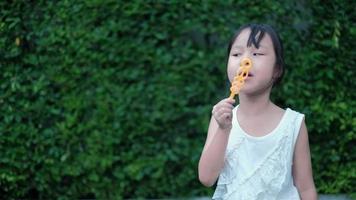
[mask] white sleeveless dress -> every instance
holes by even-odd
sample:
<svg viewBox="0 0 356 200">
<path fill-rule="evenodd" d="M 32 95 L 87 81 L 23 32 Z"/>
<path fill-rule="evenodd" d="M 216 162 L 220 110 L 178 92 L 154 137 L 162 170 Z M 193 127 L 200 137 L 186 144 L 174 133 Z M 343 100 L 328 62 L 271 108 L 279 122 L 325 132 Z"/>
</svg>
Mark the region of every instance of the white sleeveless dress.
<svg viewBox="0 0 356 200">
<path fill-rule="evenodd" d="M 281 120 L 278 125 L 273 131 L 266 135 L 261 137 L 256 137 L 249 135 L 241 129 L 237 120 L 236 113 L 238 106 L 233 109 L 233 120 L 227 148 L 225 156 L 225 164 L 220 174 L 215 192 L 212 198 L 218 200 L 300 200 L 298 192 L 293 183 L 292 170 L 294 148 L 304 115 L 300 113 L 287 108 Z"/>
</svg>

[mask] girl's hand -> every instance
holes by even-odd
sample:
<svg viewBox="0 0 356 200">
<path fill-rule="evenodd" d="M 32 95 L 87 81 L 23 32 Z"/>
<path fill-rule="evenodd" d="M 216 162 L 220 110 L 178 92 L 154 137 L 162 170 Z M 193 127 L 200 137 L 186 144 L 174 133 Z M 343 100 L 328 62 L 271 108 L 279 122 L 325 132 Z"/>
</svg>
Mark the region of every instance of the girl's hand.
<svg viewBox="0 0 356 200">
<path fill-rule="evenodd" d="M 214 106 L 213 107 L 212 113 L 219 126 L 219 128 L 224 129 L 231 129 L 232 125 L 232 111 L 234 107 L 233 105 L 235 102 L 235 100 L 233 99 L 227 98 L 222 100 Z"/>
</svg>

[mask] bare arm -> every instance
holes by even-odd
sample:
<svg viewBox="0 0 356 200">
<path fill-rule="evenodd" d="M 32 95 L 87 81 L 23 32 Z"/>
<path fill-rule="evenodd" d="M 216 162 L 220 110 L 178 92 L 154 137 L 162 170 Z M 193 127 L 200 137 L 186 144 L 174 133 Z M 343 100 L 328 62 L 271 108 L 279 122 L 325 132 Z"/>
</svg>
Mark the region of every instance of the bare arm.
<svg viewBox="0 0 356 200">
<path fill-rule="evenodd" d="M 200 159 L 198 169 L 199 175 L 199 179 L 202 184 L 208 187 L 212 186 L 216 181 L 224 165 L 225 157 L 225 153 L 231 128 L 232 112 L 234 100 L 229 100 L 225 99 L 218 103 L 213 110 L 213 115 L 211 118 L 210 122 L 206 141 Z"/>
<path fill-rule="evenodd" d="M 309 145 L 308 134 L 306 126 L 305 121 L 303 120 L 298 137 L 295 148 L 294 156 L 293 171 L 294 182 L 297 188 L 302 200 L 317 200 L 317 194 L 314 183 L 313 179 L 311 162 Z"/>
<path fill-rule="evenodd" d="M 199 179 L 202 184 L 208 187 L 212 186 L 216 181 L 222 168 L 224 164 L 224 160 L 226 147 L 228 142 L 229 133 L 230 129 L 222 129 L 218 128 L 217 123 L 213 117 L 211 117 L 207 140 L 200 158 L 199 165 Z"/>
</svg>

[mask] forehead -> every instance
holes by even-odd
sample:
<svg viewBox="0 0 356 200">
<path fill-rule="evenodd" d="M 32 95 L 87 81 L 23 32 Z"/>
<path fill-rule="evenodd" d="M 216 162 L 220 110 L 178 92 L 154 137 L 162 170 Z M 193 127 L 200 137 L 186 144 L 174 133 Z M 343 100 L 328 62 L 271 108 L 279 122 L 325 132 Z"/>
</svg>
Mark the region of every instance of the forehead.
<svg viewBox="0 0 356 200">
<path fill-rule="evenodd" d="M 242 48 L 247 47 L 248 41 L 251 34 L 251 29 L 247 28 L 243 30 L 242 30 L 238 36 L 236 38 L 233 44 L 233 47 L 236 48 Z M 259 44 L 259 48 L 273 48 L 273 45 L 272 40 L 270 36 L 266 31 L 264 34 L 264 35 Z M 255 36 L 257 42 L 257 37 L 258 39 L 260 33 L 257 33 Z M 252 42 L 251 46 L 255 48 L 256 48 Z"/>
</svg>

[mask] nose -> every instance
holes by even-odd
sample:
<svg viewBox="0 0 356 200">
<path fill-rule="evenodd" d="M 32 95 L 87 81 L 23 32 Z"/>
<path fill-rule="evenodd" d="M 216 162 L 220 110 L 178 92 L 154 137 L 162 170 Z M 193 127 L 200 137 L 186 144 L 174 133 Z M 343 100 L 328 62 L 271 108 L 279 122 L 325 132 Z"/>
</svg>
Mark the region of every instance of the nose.
<svg viewBox="0 0 356 200">
<path fill-rule="evenodd" d="M 250 69 L 252 66 L 252 61 L 249 57 L 245 57 L 241 60 L 240 65 L 240 67 L 244 67 Z"/>
<path fill-rule="evenodd" d="M 240 66 L 239 70 L 241 75 L 243 78 L 248 78 L 246 77 L 250 76 L 250 73 L 249 72 L 252 66 L 252 60 L 248 57 L 244 57 L 240 62 Z"/>
</svg>

